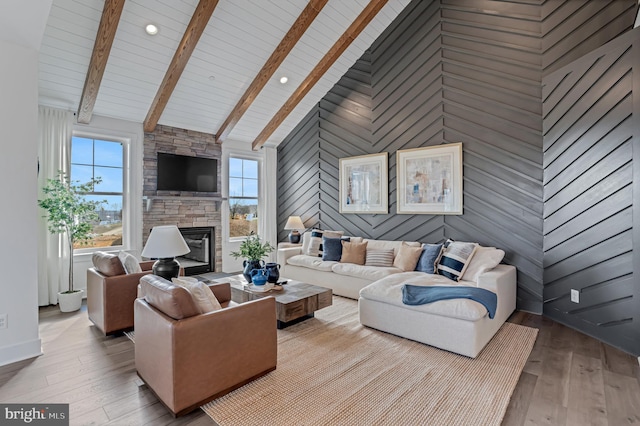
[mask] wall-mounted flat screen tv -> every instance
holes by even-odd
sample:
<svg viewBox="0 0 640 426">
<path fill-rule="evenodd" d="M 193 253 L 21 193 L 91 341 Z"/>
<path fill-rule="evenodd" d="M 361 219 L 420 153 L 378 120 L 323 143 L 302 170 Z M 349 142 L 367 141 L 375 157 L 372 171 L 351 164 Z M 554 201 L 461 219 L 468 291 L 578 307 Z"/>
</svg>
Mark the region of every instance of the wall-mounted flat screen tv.
<svg viewBox="0 0 640 426">
<path fill-rule="evenodd" d="M 217 159 L 187 156 L 165 153 L 157 153 L 157 190 L 200 192 L 218 192 L 217 175 Z"/>
</svg>

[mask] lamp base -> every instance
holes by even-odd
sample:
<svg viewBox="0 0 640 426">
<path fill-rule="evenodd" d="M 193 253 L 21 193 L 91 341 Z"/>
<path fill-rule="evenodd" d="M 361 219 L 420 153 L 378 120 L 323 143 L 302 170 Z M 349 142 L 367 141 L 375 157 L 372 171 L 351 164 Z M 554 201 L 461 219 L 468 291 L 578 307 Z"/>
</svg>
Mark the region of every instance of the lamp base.
<svg viewBox="0 0 640 426">
<path fill-rule="evenodd" d="M 161 258 L 156 261 L 153 266 L 152 270 L 154 275 L 157 275 L 167 280 L 171 281 L 171 279 L 179 276 L 180 268 L 180 264 L 173 258 Z"/>
<path fill-rule="evenodd" d="M 292 230 L 289 235 L 288 237 L 290 243 L 297 244 L 300 242 L 300 238 L 301 236 L 298 230 Z"/>
</svg>

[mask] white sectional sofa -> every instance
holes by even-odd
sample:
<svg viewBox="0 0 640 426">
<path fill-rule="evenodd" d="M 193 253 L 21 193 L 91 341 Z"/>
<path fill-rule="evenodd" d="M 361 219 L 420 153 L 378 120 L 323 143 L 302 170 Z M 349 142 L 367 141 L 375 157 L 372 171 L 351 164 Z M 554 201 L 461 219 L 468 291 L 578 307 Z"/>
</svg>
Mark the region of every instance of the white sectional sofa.
<svg viewBox="0 0 640 426">
<path fill-rule="evenodd" d="M 438 274 L 431 274 L 415 271 L 406 271 L 397 267 L 369 266 L 323 260 L 319 257 L 303 254 L 307 247 L 278 248 L 277 257 L 282 277 L 302 281 L 332 289 L 334 294 L 359 300 L 359 319 L 363 325 L 473 358 L 477 356 L 515 309 L 516 301 L 516 267 L 499 263 L 505 253 L 494 248 L 479 248 L 471 258 L 469 265 L 459 281 L 455 281 Z M 489 318 L 487 309 L 480 303 L 467 299 L 444 300 L 417 306 L 407 305 L 402 302 L 402 287 L 404 283 L 419 286 L 462 286 L 483 288 L 497 294 L 497 307 L 494 318 Z M 396 257 L 403 241 L 365 240 L 368 249 L 392 249 Z M 421 246 L 416 242 L 409 242 L 410 246 Z"/>
<path fill-rule="evenodd" d="M 281 266 L 280 275 L 289 279 L 297 280 L 332 289 L 333 294 L 358 300 L 360 290 L 366 286 L 387 276 L 404 272 L 400 269 L 395 267 L 383 267 L 359 265 L 334 261 L 324 261 L 318 257 L 303 254 L 303 246 L 298 247 L 282 248 L 277 250 L 277 261 Z M 368 248 L 385 249 L 393 249 L 396 256 L 403 241 L 395 241 L 373 240 L 364 239 L 367 243 Z M 308 233 L 304 233 L 303 239 L 308 237 Z M 413 241 L 412 245 L 421 245 Z"/>
</svg>

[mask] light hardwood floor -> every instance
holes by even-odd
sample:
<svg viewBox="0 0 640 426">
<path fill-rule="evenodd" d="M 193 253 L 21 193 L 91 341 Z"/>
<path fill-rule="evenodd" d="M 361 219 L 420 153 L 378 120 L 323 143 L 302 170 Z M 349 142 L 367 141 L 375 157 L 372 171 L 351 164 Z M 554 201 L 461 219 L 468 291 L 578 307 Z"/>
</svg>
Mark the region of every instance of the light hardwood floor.
<svg viewBox="0 0 640 426">
<path fill-rule="evenodd" d="M 136 375 L 134 361 L 134 344 L 124 335 L 103 337 L 87 318 L 86 307 L 75 313 L 62 313 L 55 307 L 40 308 L 40 334 L 43 344 L 44 356 L 0 367 L 0 401 L 4 403 L 70 403 L 71 425 L 216 425 L 207 415 L 199 410 L 175 420 Z M 539 335 L 510 403 L 502 425 L 611 425 L 640 424 L 640 369 L 636 358 L 545 318 L 517 311 L 509 321 L 540 329 Z"/>
</svg>

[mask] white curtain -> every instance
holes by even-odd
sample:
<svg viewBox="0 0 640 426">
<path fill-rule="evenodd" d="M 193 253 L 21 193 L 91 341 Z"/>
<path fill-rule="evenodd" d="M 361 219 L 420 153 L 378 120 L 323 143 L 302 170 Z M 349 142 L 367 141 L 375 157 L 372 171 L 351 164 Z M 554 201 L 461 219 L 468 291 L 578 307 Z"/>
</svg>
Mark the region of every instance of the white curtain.
<svg viewBox="0 0 640 426">
<path fill-rule="evenodd" d="M 259 221 L 258 225 L 259 233 L 263 241 L 269 242 L 275 249 L 277 245 L 277 149 L 273 147 L 265 147 L 262 148 L 263 153 L 263 169 L 260 192 L 263 204 L 261 214 L 258 215 Z M 275 250 L 269 257 L 269 261 L 275 261 L 276 255 Z"/>
<path fill-rule="evenodd" d="M 68 173 L 70 168 L 70 149 L 73 120 L 72 112 L 47 107 L 39 106 L 39 117 L 38 122 L 39 130 L 38 153 L 38 200 L 43 197 L 42 189 L 46 184 L 48 179 L 55 178 L 59 170 Z M 39 307 L 58 303 L 57 292 L 68 290 L 68 267 L 70 258 L 65 235 L 51 234 L 47 228 L 46 214 L 44 210 L 39 209 L 40 216 L 38 242 L 38 299 Z"/>
</svg>

